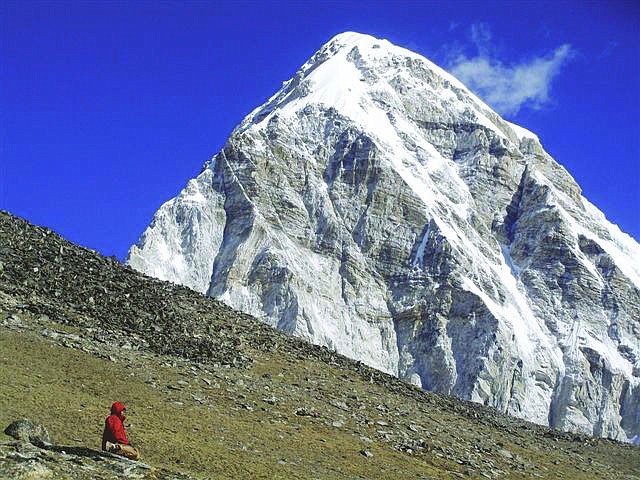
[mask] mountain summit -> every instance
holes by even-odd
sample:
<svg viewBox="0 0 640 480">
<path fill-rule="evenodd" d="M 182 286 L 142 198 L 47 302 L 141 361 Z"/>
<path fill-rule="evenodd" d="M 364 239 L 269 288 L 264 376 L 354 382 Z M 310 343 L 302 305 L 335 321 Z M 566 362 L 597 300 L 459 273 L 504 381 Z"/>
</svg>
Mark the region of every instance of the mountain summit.
<svg viewBox="0 0 640 480">
<path fill-rule="evenodd" d="M 185 285 L 219 299 L 274 326 L 432 390 L 479 402 L 538 423 L 628 441 L 640 441 L 640 245 L 606 220 L 601 212 L 586 200 L 570 174 L 545 152 L 536 135 L 501 118 L 456 79 L 418 54 L 367 35 L 346 32 L 328 41 L 277 93 L 243 120 L 220 151 L 178 196 L 161 206 L 139 241 L 129 252 L 128 264 L 147 274 Z"/>
</svg>

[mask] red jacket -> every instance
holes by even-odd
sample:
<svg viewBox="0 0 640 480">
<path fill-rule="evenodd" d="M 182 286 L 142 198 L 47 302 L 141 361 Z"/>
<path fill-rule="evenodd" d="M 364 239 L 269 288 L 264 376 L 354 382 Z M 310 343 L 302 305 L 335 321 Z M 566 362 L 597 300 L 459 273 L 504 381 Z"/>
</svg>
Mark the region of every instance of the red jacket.
<svg viewBox="0 0 640 480">
<path fill-rule="evenodd" d="M 116 443 L 127 445 L 129 444 L 126 435 L 123 423 L 126 417 L 122 413 L 126 406 L 119 402 L 114 402 L 111 408 L 111 415 L 108 416 L 105 421 L 105 426 L 102 437 L 102 449 L 105 450 L 107 442 Z"/>
</svg>

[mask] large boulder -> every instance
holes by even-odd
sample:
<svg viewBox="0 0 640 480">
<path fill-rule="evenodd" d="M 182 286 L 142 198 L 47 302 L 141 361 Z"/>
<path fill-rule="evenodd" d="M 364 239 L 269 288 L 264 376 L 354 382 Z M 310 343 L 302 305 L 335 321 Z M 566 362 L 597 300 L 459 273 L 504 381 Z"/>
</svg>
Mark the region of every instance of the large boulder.
<svg viewBox="0 0 640 480">
<path fill-rule="evenodd" d="M 33 422 L 28 419 L 21 419 L 13 422 L 4 430 L 4 433 L 20 441 L 26 441 L 38 446 L 42 446 L 51 443 L 50 437 L 48 431 L 43 425 Z"/>
</svg>

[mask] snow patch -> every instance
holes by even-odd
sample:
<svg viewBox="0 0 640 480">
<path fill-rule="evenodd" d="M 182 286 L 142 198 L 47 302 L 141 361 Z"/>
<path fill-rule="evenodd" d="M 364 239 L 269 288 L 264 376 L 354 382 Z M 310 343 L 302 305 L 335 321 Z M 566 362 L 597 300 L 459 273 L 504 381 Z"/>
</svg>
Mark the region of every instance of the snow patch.
<svg viewBox="0 0 640 480">
<path fill-rule="evenodd" d="M 527 138 L 533 139 L 539 142 L 539 137 L 532 132 L 516 124 L 506 121 L 505 121 L 508 125 L 514 132 L 520 141 Z"/>
<path fill-rule="evenodd" d="M 423 265 L 424 261 L 424 253 L 426 245 L 428 241 L 429 231 L 429 225 L 427 225 L 424 233 L 420 243 L 416 252 L 415 258 L 413 264 L 414 267 L 418 267 Z"/>
</svg>

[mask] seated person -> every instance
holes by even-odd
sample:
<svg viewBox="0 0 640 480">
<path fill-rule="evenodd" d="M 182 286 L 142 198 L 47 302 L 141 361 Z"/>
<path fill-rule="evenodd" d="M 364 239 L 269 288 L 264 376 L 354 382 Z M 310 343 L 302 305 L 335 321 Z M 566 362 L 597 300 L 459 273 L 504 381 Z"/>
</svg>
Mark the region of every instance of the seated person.
<svg viewBox="0 0 640 480">
<path fill-rule="evenodd" d="M 134 460 L 138 460 L 140 455 L 137 449 L 131 446 L 126 436 L 124 425 L 125 418 L 124 413 L 126 409 L 125 405 L 119 402 L 114 402 L 111 407 L 111 414 L 105 419 L 105 426 L 102 437 L 102 450 L 122 456 Z"/>
</svg>

